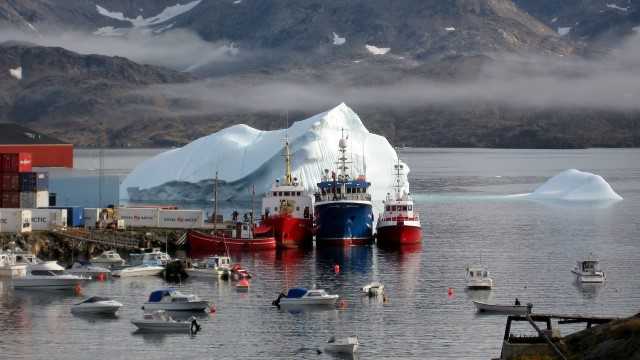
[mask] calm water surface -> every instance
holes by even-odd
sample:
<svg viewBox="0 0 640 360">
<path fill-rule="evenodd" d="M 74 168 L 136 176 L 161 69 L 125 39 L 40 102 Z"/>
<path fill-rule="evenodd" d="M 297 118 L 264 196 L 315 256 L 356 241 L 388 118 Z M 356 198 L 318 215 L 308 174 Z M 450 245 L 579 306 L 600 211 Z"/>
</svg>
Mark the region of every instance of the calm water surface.
<svg viewBox="0 0 640 360">
<path fill-rule="evenodd" d="M 360 358 L 455 359 L 488 359 L 499 356 L 505 317 L 476 315 L 471 298 L 511 303 L 515 297 L 534 304 L 534 311 L 626 316 L 640 311 L 640 218 L 640 150 L 519 150 L 413 149 L 401 154 L 411 167 L 411 183 L 424 226 L 423 246 L 387 252 L 373 247 L 353 247 L 345 249 L 277 252 L 243 256 L 240 261 L 255 274 L 249 294 L 238 294 L 228 282 L 189 280 L 179 286 L 216 303 L 216 314 L 202 314 L 203 331 L 196 335 L 137 335 L 130 320 L 141 316 L 140 307 L 152 290 L 166 285 L 160 278 L 130 279 L 88 283 L 83 294 L 113 296 L 125 304 L 116 319 L 90 319 L 70 315 L 70 305 L 80 299 L 70 294 L 13 291 L 10 282 L 0 282 L 0 358 L 23 359 L 163 359 L 184 356 L 191 358 L 283 358 L 326 359 L 330 356 L 315 352 L 330 335 L 357 335 L 362 343 Z M 602 174 L 624 200 L 616 203 L 572 205 L 560 203 L 531 201 L 504 196 L 529 192 L 548 177 L 571 167 Z M 315 285 L 346 298 L 344 309 L 287 313 L 269 305 L 281 290 L 291 285 Z M 570 271 L 576 260 L 592 252 L 600 258 L 608 279 L 605 285 L 586 287 L 576 285 Z M 480 262 L 488 265 L 497 284 L 493 291 L 468 292 L 464 288 L 464 264 Z M 372 280 L 382 280 L 389 298 L 387 303 L 359 297 L 358 288 Z M 144 155 L 130 153 L 121 155 L 128 160 Z M 342 266 L 339 275 L 332 272 L 335 262 Z M 515 330 L 524 333 L 529 331 L 524 325 Z M 454 289 L 453 297 L 446 294 L 449 287 Z"/>
</svg>

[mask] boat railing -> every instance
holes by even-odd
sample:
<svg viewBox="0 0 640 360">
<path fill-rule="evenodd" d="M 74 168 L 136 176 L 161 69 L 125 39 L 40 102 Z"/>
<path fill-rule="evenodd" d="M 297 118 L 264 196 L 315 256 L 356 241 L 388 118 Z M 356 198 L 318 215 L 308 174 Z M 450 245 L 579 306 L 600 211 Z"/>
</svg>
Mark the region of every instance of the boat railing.
<svg viewBox="0 0 640 360">
<path fill-rule="evenodd" d="M 419 221 L 419 216 L 417 215 L 415 215 L 410 217 L 408 216 L 397 216 L 385 217 L 381 217 L 381 221 Z"/>
</svg>

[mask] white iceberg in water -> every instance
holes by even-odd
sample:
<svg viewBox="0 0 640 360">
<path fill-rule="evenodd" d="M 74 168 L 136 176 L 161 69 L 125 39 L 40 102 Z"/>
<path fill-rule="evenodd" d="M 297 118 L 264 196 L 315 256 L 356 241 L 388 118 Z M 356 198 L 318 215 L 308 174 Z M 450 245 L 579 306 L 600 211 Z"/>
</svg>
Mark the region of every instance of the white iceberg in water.
<svg viewBox="0 0 640 360">
<path fill-rule="evenodd" d="M 250 189 L 254 186 L 258 195 L 268 191 L 276 178 L 282 178 L 284 171 L 283 149 L 285 136 L 288 137 L 293 161 L 292 172 L 308 190 L 314 190 L 325 169 L 334 170 L 338 155 L 338 142 L 343 132 L 348 139 L 348 151 L 354 176 L 366 174 L 374 200 L 381 201 L 393 186 L 393 166 L 397 160 L 397 154 L 386 138 L 370 133 L 365 127 L 357 114 L 345 104 L 341 104 L 331 110 L 297 122 L 285 130 L 261 131 L 245 125 L 235 125 L 194 141 L 180 148 L 164 152 L 142 163 L 129 174 L 121 185 L 121 198 L 133 201 L 171 200 L 176 201 L 212 201 L 212 181 L 217 170 L 220 181 L 220 200 L 246 200 L 250 195 Z"/>
<path fill-rule="evenodd" d="M 622 200 L 623 198 L 615 192 L 609 184 L 601 176 L 587 172 L 580 171 L 575 169 L 571 169 L 562 172 L 549 179 L 542 185 L 537 188 L 533 193 L 529 194 L 530 197 L 536 199 L 542 199 L 572 201 L 595 201 Z"/>
</svg>

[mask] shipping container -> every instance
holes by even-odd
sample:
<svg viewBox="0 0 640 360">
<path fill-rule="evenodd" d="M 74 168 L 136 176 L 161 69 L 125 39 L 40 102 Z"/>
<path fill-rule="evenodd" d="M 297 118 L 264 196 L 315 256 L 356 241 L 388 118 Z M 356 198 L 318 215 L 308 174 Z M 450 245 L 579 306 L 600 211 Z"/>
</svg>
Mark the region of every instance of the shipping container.
<svg viewBox="0 0 640 360">
<path fill-rule="evenodd" d="M 24 173 L 20 173 L 19 175 L 20 191 L 23 192 L 36 192 L 37 184 L 37 173 L 35 172 L 26 172 Z"/>
<path fill-rule="evenodd" d="M 202 228 L 204 223 L 204 214 L 202 210 L 168 210 L 158 209 L 158 227 L 165 228 Z"/>
<path fill-rule="evenodd" d="M 158 215 L 159 209 L 149 208 L 118 208 L 117 215 L 120 220 L 124 220 L 126 227 L 158 227 Z"/>
<path fill-rule="evenodd" d="M 37 208 L 36 203 L 36 193 L 34 192 L 20 192 L 20 206 L 18 207 L 25 208 Z"/>
<path fill-rule="evenodd" d="M 22 152 L 18 153 L 6 153 L 0 154 L 0 172 L 7 173 L 11 173 L 28 172 L 32 171 L 32 158 L 31 153 Z"/>
<path fill-rule="evenodd" d="M 95 228 L 99 217 L 99 212 L 102 210 L 99 208 L 86 208 L 83 210 L 84 226 L 84 227 L 90 229 Z"/>
<path fill-rule="evenodd" d="M 73 168 L 73 144 L 35 144 L 31 145 L 27 144 L 16 145 L 6 144 L 0 144 L 0 153 L 31 153 L 32 167 L 60 167 Z M 30 169 L 24 171 L 31 171 Z"/>
<path fill-rule="evenodd" d="M 36 192 L 36 207 L 39 208 L 46 208 L 50 207 L 49 198 L 49 192 L 45 190 L 45 191 L 40 190 Z"/>
<path fill-rule="evenodd" d="M 38 172 L 37 174 L 36 183 L 36 187 L 37 191 L 48 191 L 49 189 L 49 173 L 47 172 Z"/>
<path fill-rule="evenodd" d="M 67 227 L 80 227 L 84 226 L 84 208 L 80 207 L 58 207 L 52 206 L 48 209 L 65 209 L 67 212 Z"/>
<path fill-rule="evenodd" d="M 1 202 L 3 208 L 20 208 L 20 193 L 16 191 L 4 191 L 0 193 L 0 199 L 1 197 L 0 204 Z"/>
<path fill-rule="evenodd" d="M 31 218 L 32 214 L 30 210 L 12 208 L 10 209 L 0 209 L 0 232 L 5 233 L 27 233 L 32 231 L 31 223 Z"/>
<path fill-rule="evenodd" d="M 1 190 L 4 191 L 20 191 L 19 173 L 4 173 L 0 175 L 2 178 L 1 184 L 2 188 Z"/>
<path fill-rule="evenodd" d="M 67 209 L 31 209 L 31 222 L 32 230 L 52 230 L 57 229 L 66 228 L 67 224 Z"/>
<path fill-rule="evenodd" d="M 49 196 L 49 206 L 57 206 L 57 198 L 56 193 L 51 193 L 50 191 Z"/>
</svg>

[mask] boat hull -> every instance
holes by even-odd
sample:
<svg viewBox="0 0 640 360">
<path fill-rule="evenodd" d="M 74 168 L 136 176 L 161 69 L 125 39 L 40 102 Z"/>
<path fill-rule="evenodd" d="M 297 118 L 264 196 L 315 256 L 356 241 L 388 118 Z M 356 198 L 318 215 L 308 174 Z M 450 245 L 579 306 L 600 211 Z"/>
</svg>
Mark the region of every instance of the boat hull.
<svg viewBox="0 0 640 360">
<path fill-rule="evenodd" d="M 152 276 L 156 276 L 161 274 L 165 267 L 157 266 L 151 266 L 143 268 L 136 268 L 134 267 L 130 268 L 126 268 L 119 270 L 114 271 L 111 276 L 124 278 L 125 277 L 135 277 Z"/>
<path fill-rule="evenodd" d="M 201 300 L 203 301 L 178 302 L 176 303 L 161 303 L 163 302 L 156 303 L 152 303 L 148 302 L 143 305 L 142 309 L 147 311 L 154 310 L 179 311 L 202 311 L 210 307 L 207 301 Z"/>
<path fill-rule="evenodd" d="M 313 244 L 313 223 L 312 219 L 305 219 L 295 218 L 290 215 L 279 215 L 270 216 L 262 221 L 263 225 L 270 226 L 273 230 L 274 236 L 276 240 L 277 247 L 282 248 L 297 248 L 309 246 Z"/>
<path fill-rule="evenodd" d="M 361 245 L 371 244 L 373 240 L 373 215 L 371 203 L 366 201 L 333 201 L 329 202 L 319 203 L 315 206 L 316 224 L 316 245 L 321 246 L 325 245 L 329 246 L 334 245 L 340 246 Z"/>
<path fill-rule="evenodd" d="M 152 321 L 131 321 L 140 331 L 153 332 L 190 332 L 192 326 L 191 322 L 174 322 Z"/>
<path fill-rule="evenodd" d="M 578 282 L 585 283 L 602 283 L 605 281 L 605 277 L 604 273 L 594 274 L 584 274 L 574 270 L 572 271 L 576 276 L 576 278 Z"/>
<path fill-rule="evenodd" d="M 9 265 L 1 267 L 0 268 L 0 277 L 14 278 L 26 276 L 27 272 L 27 266 L 24 264 L 18 264 L 14 265 Z"/>
<path fill-rule="evenodd" d="M 210 255 L 221 253 L 228 251 L 233 252 L 243 252 L 273 250 L 276 248 L 276 241 L 275 237 L 270 237 L 250 239 L 239 239 L 203 233 L 198 231 L 190 230 L 187 235 L 188 251 L 188 255 L 193 258 L 201 258 Z"/>
<path fill-rule="evenodd" d="M 292 299 L 284 298 L 281 299 L 279 305 L 282 306 L 331 306 L 335 305 L 338 299 L 338 296 L 328 296 L 330 297 L 314 298 L 296 298 Z"/>
<path fill-rule="evenodd" d="M 36 290 L 68 290 L 73 289 L 80 285 L 83 279 L 79 278 L 74 279 L 70 278 L 53 278 L 46 276 L 47 279 L 34 278 L 27 276 L 28 277 L 18 278 L 13 280 L 13 285 L 14 289 L 18 289 L 27 290 L 31 289 Z"/>
<path fill-rule="evenodd" d="M 122 305 L 112 304 L 93 304 L 92 306 L 78 305 L 74 305 L 71 309 L 72 314 L 93 314 L 108 315 L 112 315 L 116 313 L 120 309 Z"/>
<path fill-rule="evenodd" d="M 474 305 L 475 305 L 478 312 L 485 313 L 512 315 L 516 316 L 519 315 L 527 315 L 530 311 L 530 307 L 523 305 L 507 305 L 491 304 L 475 301 L 473 301 Z"/>
<path fill-rule="evenodd" d="M 397 246 L 422 243 L 422 230 L 420 226 L 416 226 L 406 225 L 399 221 L 396 225 L 384 226 L 379 226 L 377 229 L 377 244 L 380 246 Z"/>
</svg>

